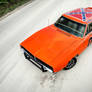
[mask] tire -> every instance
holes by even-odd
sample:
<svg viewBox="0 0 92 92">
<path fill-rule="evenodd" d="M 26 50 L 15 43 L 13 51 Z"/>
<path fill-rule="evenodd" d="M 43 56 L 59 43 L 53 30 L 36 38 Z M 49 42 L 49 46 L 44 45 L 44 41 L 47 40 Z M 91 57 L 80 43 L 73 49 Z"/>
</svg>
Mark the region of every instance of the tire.
<svg viewBox="0 0 92 92">
<path fill-rule="evenodd" d="M 76 65 L 77 59 L 75 58 L 73 58 L 67 65 L 64 69 L 64 70 L 68 70 L 72 68 Z"/>
<path fill-rule="evenodd" d="M 92 42 L 92 38 L 90 38 L 88 43 L 88 47 Z"/>
</svg>

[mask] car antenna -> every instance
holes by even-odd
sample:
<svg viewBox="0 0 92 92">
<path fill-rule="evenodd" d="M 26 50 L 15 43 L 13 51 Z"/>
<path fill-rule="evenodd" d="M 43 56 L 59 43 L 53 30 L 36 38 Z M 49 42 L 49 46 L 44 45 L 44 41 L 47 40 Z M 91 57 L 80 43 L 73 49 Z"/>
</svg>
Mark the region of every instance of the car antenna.
<svg viewBox="0 0 92 92">
<path fill-rule="evenodd" d="M 48 18 L 48 27 L 50 27 L 49 21 L 50 22 Z"/>
</svg>

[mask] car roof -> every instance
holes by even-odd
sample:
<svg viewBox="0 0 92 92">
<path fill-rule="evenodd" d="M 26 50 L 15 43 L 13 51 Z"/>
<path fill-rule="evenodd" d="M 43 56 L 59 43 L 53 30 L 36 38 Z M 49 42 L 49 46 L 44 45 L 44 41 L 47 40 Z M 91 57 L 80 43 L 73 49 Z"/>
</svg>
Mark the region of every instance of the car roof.
<svg viewBox="0 0 92 92">
<path fill-rule="evenodd" d="M 92 22 L 92 7 L 87 7 L 89 8 L 79 8 L 71 11 L 64 14 L 63 15 L 63 16 L 73 19 L 71 20 L 75 20 L 82 23 L 86 24 Z"/>
</svg>

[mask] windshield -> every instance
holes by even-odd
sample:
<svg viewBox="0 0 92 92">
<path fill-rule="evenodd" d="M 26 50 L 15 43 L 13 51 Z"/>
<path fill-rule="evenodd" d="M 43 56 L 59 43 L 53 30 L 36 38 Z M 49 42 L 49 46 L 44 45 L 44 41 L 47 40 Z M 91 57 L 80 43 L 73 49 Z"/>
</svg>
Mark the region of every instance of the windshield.
<svg viewBox="0 0 92 92">
<path fill-rule="evenodd" d="M 71 20 L 62 16 L 60 19 L 59 17 L 59 19 L 55 24 L 55 26 L 60 28 L 61 29 L 62 29 L 67 32 L 71 34 L 75 35 L 79 37 L 83 37 L 86 25 L 85 24 L 81 24 Z"/>
</svg>

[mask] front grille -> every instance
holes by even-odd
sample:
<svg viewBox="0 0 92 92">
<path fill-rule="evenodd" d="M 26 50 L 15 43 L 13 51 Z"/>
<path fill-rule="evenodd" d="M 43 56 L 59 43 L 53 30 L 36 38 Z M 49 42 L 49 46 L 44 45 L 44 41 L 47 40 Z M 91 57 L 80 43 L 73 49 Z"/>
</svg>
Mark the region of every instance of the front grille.
<svg viewBox="0 0 92 92">
<path fill-rule="evenodd" d="M 39 59 L 33 55 L 23 47 L 21 48 L 23 48 L 26 53 L 27 51 L 27 53 L 30 57 L 30 58 L 40 65 L 46 66 L 48 68 L 53 71 L 53 68 Z"/>
</svg>

